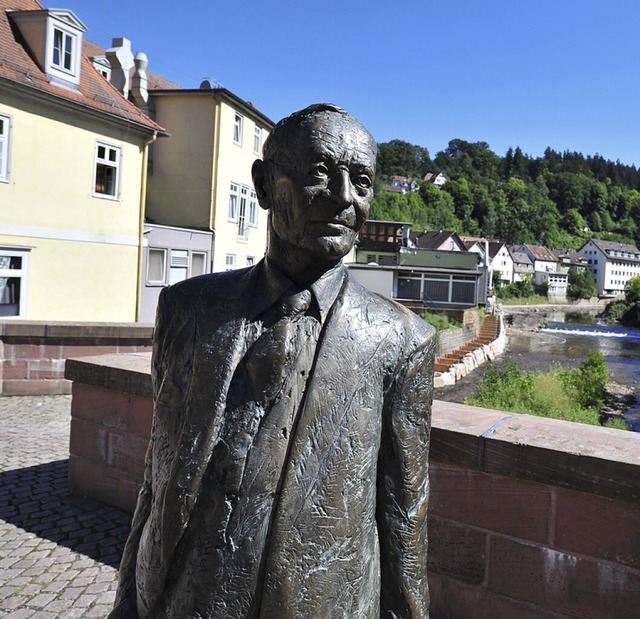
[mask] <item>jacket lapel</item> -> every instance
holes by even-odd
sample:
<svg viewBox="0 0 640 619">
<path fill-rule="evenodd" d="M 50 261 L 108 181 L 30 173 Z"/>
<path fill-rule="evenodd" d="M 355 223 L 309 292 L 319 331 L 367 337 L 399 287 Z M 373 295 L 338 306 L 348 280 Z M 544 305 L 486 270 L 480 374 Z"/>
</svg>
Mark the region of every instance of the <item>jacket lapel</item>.
<svg viewBox="0 0 640 619">
<path fill-rule="evenodd" d="M 243 278 L 234 283 L 233 289 L 223 302 L 209 290 L 205 289 L 198 302 L 196 322 L 199 330 L 194 337 L 193 366 L 189 388 L 184 395 L 184 419 L 179 437 L 176 442 L 177 449 L 170 450 L 174 461 L 167 463 L 170 471 L 165 487 L 162 530 L 162 558 L 164 565 L 170 565 L 172 555 L 186 527 L 198 497 L 203 476 L 206 470 L 214 447 L 218 440 L 226 406 L 226 396 L 235 370 L 244 353 L 248 324 L 247 317 L 259 271 L 257 267 L 245 274 Z"/>
</svg>

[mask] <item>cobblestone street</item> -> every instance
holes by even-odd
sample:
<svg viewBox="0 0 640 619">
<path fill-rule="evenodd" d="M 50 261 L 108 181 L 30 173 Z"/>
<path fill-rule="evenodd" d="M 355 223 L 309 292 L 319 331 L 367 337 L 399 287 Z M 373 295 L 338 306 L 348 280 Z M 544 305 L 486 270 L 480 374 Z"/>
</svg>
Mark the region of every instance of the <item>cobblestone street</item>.
<svg viewBox="0 0 640 619">
<path fill-rule="evenodd" d="M 15 619 L 73 618 L 78 617 L 105 617 L 112 605 L 115 595 L 117 568 L 130 523 L 129 514 L 94 501 L 70 495 L 67 486 L 68 452 L 71 396 L 0 397 L 0 617 Z"/>
</svg>

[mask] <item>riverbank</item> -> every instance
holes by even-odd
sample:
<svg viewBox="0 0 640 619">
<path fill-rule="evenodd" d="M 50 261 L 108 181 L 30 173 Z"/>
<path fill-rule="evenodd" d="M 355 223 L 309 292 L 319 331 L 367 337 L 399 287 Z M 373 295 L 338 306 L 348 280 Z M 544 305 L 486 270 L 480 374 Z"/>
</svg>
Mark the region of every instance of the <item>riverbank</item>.
<svg viewBox="0 0 640 619">
<path fill-rule="evenodd" d="M 541 306 L 506 306 L 502 307 L 507 338 L 505 352 L 492 362 L 494 366 L 499 368 L 509 359 L 524 371 L 546 372 L 556 367 L 579 367 L 584 360 L 583 351 L 576 351 L 576 355 L 569 355 L 557 345 L 565 341 L 563 337 L 546 331 L 541 331 L 548 321 L 557 319 L 556 313 L 589 313 L 595 316 L 603 310 L 604 304 L 574 305 L 564 305 L 550 304 Z M 610 379 L 607 385 L 607 398 L 602 413 L 607 417 L 622 417 L 632 408 L 639 405 L 635 387 L 616 381 L 610 373 Z M 439 388 L 436 392 L 436 398 L 447 401 L 464 403 L 465 399 L 476 395 L 487 367 L 481 367 L 459 380 L 455 385 Z"/>
</svg>

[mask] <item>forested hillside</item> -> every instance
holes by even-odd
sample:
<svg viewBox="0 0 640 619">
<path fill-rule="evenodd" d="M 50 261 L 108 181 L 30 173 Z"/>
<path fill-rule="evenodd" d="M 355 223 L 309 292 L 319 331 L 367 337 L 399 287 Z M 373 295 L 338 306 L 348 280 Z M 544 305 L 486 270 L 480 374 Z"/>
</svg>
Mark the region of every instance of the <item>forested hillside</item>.
<svg viewBox="0 0 640 619">
<path fill-rule="evenodd" d="M 587 156 L 574 152 L 560 153 L 548 148 L 542 157 L 535 158 L 523 153 L 520 148 L 511 149 L 502 157 L 493 152 L 486 142 L 471 143 L 457 138 L 432 159 L 425 148 L 399 140 L 379 144 L 376 194 L 370 218 L 413 222 L 413 229 L 452 230 L 462 234 L 503 240 L 510 243 L 533 243 L 555 248 L 578 248 L 589 238 L 594 237 L 636 244 L 640 243 L 640 173 L 636 167 L 606 160 L 599 155 Z M 427 172 L 445 172 L 450 179 L 441 189 L 421 180 L 419 192 L 401 194 L 381 189 L 393 175 L 409 176 L 419 181 Z"/>
</svg>

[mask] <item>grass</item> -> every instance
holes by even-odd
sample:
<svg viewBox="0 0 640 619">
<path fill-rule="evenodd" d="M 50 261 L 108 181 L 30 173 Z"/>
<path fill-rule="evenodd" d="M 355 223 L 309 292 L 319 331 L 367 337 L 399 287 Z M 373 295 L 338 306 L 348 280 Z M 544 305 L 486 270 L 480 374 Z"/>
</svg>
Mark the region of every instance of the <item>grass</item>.
<svg viewBox="0 0 640 619">
<path fill-rule="evenodd" d="M 598 353 L 590 353 L 581 367 L 576 369 L 554 368 L 546 372 L 531 372 L 522 370 L 511 360 L 507 361 L 501 370 L 491 366 L 485 372 L 476 397 L 464 399 L 466 404 L 518 413 L 523 413 L 550 418 L 627 430 L 625 422 L 621 419 L 611 420 L 601 423 L 600 411 L 602 407 L 607 377 L 606 370 L 602 372 L 604 358 Z"/>
</svg>

